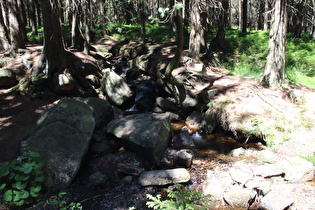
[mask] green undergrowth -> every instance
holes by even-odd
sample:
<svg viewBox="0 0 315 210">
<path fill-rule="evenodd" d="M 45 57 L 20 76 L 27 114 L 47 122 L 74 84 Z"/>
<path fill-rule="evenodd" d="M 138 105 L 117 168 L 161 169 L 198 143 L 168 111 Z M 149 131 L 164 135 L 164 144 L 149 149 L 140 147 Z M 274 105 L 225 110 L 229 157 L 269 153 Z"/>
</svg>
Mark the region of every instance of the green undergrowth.
<svg viewBox="0 0 315 210">
<path fill-rule="evenodd" d="M 41 194 L 46 191 L 52 184 L 46 180 L 42 169 L 43 167 L 43 162 L 39 161 L 39 153 L 30 152 L 28 153 L 24 153 L 15 159 L 9 162 L 0 163 L 0 205 L 5 205 L 14 208 L 24 206 L 32 203 L 36 201 Z"/>
<path fill-rule="evenodd" d="M 226 34 L 226 40 L 229 52 L 224 54 L 217 54 L 226 68 L 230 70 L 230 75 L 240 75 L 246 77 L 258 77 L 263 74 L 268 51 L 269 31 L 264 31 L 260 30 L 256 31 L 251 31 L 245 34 L 236 29 L 229 29 Z M 285 72 L 287 80 L 288 80 L 296 84 L 301 84 L 309 87 L 315 89 L 315 42 L 309 34 L 303 34 L 301 38 L 295 38 L 290 33 L 287 35 L 286 54 L 286 67 Z"/>
<path fill-rule="evenodd" d="M 147 198 L 148 200 L 146 204 L 149 207 L 154 209 L 181 210 L 204 210 L 212 208 L 209 204 L 211 197 L 210 195 L 203 195 L 202 191 L 199 192 L 190 188 L 189 186 L 185 186 L 180 184 L 175 184 L 173 190 L 169 189 L 166 189 L 167 196 L 164 198 L 159 194 L 155 196 L 151 195 L 152 194 L 147 194 Z"/>
<path fill-rule="evenodd" d="M 140 40 L 141 40 L 141 25 L 137 24 L 128 25 L 120 24 L 111 24 L 106 26 L 108 33 L 109 31 L 109 35 L 117 36 L 121 39 Z M 146 24 L 146 36 L 147 40 L 161 43 L 162 42 L 166 42 L 170 40 L 170 38 L 174 37 L 174 31 L 173 33 L 171 27 L 165 25 L 153 24 Z"/>
</svg>

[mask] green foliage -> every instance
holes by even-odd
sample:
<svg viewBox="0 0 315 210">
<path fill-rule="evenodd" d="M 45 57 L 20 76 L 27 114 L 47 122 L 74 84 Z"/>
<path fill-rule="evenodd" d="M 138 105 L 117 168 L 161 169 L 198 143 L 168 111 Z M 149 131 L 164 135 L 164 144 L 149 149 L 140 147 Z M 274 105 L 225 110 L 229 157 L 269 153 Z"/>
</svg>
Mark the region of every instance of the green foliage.
<svg viewBox="0 0 315 210">
<path fill-rule="evenodd" d="M 34 152 L 27 152 L 29 153 L 24 153 L 16 159 L 10 162 L 0 163 L 0 204 L 5 204 L 11 206 L 21 206 L 29 204 L 33 202 L 48 185 L 45 178 L 42 168 L 44 164 L 38 160 L 39 154 Z"/>
<path fill-rule="evenodd" d="M 134 40 L 141 40 L 141 25 L 137 24 L 130 25 L 116 24 L 110 24 L 106 26 L 109 35 L 117 36 L 121 40 L 127 39 Z M 162 25 L 156 24 L 146 24 L 146 35 L 147 39 L 152 41 L 159 42 L 165 42 L 167 41 L 174 36 L 174 34 L 169 26 Z"/>
<path fill-rule="evenodd" d="M 225 67 L 230 70 L 229 74 L 235 75 L 239 75 L 247 77 L 256 77 L 263 74 L 267 56 L 269 39 L 269 31 L 252 31 L 243 35 L 238 29 L 228 29 L 226 35 L 227 48 L 229 49 L 229 53 L 219 54 L 219 58 Z M 295 38 L 291 33 L 287 34 L 286 51 L 286 67 L 285 72 L 286 76 L 291 82 L 304 85 L 309 87 L 315 89 L 315 42 L 310 35 L 306 33 L 300 38 Z"/>
<path fill-rule="evenodd" d="M 312 165 L 315 165 L 315 164 L 315 152 L 313 155 L 305 157 L 301 157 L 308 161 L 314 164 Z"/>
<path fill-rule="evenodd" d="M 82 208 L 82 207 L 81 203 L 71 202 L 69 205 L 66 201 L 64 197 L 67 193 L 65 192 L 61 192 L 57 194 L 59 195 L 52 196 L 45 204 L 44 207 L 47 207 L 49 205 L 56 207 L 61 210 L 81 210 Z"/>
<path fill-rule="evenodd" d="M 210 196 L 206 196 L 201 193 L 203 192 L 198 192 L 195 190 L 190 189 L 189 186 L 184 186 L 179 184 L 175 184 L 175 188 L 174 190 L 166 189 L 168 199 L 162 200 L 162 196 L 160 195 L 154 196 L 150 194 L 146 194 L 149 201 L 147 201 L 146 205 L 151 208 L 156 209 L 179 210 L 187 210 L 192 209 L 190 210 L 203 209 L 208 209 L 210 208 L 209 204 Z"/>
</svg>

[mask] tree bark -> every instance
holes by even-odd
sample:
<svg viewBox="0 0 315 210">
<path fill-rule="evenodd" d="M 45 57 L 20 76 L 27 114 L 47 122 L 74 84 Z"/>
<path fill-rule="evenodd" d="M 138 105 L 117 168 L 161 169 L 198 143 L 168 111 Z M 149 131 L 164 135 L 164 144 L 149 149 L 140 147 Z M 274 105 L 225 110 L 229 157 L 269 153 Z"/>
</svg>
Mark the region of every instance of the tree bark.
<svg viewBox="0 0 315 210">
<path fill-rule="evenodd" d="M 35 0 L 28 0 L 27 4 L 28 6 L 28 16 L 31 28 L 32 28 L 32 32 L 35 36 L 36 35 L 38 34 L 37 29 L 36 12 L 36 7 L 34 1 Z"/>
<path fill-rule="evenodd" d="M 10 31 L 11 51 L 10 53 L 14 55 L 16 55 L 15 54 L 19 48 L 25 48 L 25 43 L 23 37 L 21 33 L 20 28 L 22 28 L 19 13 L 18 4 L 17 0 L 8 0 L 9 8 L 9 19 Z"/>
<path fill-rule="evenodd" d="M 73 47 L 78 50 L 81 51 L 84 49 L 84 39 L 82 36 L 82 34 L 80 28 L 80 14 L 81 0 L 76 0 L 78 1 L 73 1 L 73 7 L 72 22 L 72 28 L 71 35 L 72 47 Z"/>
<path fill-rule="evenodd" d="M 217 51 L 221 50 L 226 51 L 227 51 L 225 41 L 226 29 L 228 22 L 229 1 L 230 0 L 222 0 L 221 2 L 222 6 L 222 10 L 219 17 L 218 25 L 218 29 L 216 35 L 216 36 L 211 42 L 211 46 L 212 50 Z"/>
<path fill-rule="evenodd" d="M 265 4 L 264 17 L 264 25 L 263 30 L 266 31 L 269 29 L 269 23 L 268 25 L 269 18 L 267 17 L 269 17 L 268 13 L 269 11 L 269 7 L 268 0 L 265 0 Z"/>
<path fill-rule="evenodd" d="M 242 3 L 242 32 L 245 33 L 246 33 L 247 29 L 247 19 L 248 13 L 247 8 L 248 4 L 248 0 L 243 0 Z"/>
<path fill-rule="evenodd" d="M 58 0 L 40 0 L 40 5 L 41 5 L 43 21 L 44 33 L 44 45 L 40 61 L 37 67 L 33 72 L 33 76 L 36 76 L 44 70 L 48 77 L 48 78 L 52 84 L 53 75 L 60 70 L 66 67 L 65 56 L 66 58 L 66 53 L 64 45 L 63 35 L 63 31 L 61 25 L 59 12 L 59 4 Z"/>
<path fill-rule="evenodd" d="M 0 50 L 8 50 L 10 47 L 8 32 L 5 26 L 2 10 L 3 6 L 2 8 L 2 2 L 0 2 L 1 3 L 0 12 Z"/>
<path fill-rule="evenodd" d="M 201 46 L 205 46 L 204 33 L 204 27 L 202 24 L 200 6 L 200 0 L 196 0 L 192 2 L 192 6 L 191 10 L 194 12 L 191 12 L 191 28 L 189 44 L 189 56 L 194 59 L 198 61 L 200 60 L 200 54 Z"/>
<path fill-rule="evenodd" d="M 274 11 L 272 27 L 270 33 L 270 37 L 268 49 L 267 61 L 264 72 L 262 80 L 262 84 L 266 86 L 271 86 L 283 83 L 284 81 L 285 59 L 286 38 L 287 26 L 287 9 L 286 0 L 276 0 L 275 3 L 275 11 Z"/>
</svg>

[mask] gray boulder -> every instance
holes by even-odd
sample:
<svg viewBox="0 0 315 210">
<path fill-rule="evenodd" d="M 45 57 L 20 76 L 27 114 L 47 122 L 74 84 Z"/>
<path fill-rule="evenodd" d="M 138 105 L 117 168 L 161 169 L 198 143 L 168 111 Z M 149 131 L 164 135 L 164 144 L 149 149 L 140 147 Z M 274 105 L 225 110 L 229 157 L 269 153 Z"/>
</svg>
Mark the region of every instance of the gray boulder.
<svg viewBox="0 0 315 210">
<path fill-rule="evenodd" d="M 15 75 L 13 71 L 9 69 L 0 69 L 0 88 L 6 88 L 14 86 L 17 82 Z"/>
<path fill-rule="evenodd" d="M 205 182 L 204 181 L 203 191 L 205 195 L 210 195 L 212 196 L 214 200 L 221 200 L 222 198 L 222 196 L 225 191 L 233 182 L 233 181 L 228 172 L 221 171 L 215 170 L 207 170 L 207 174 Z"/>
<path fill-rule="evenodd" d="M 157 105 L 162 109 L 165 111 L 178 111 L 178 108 L 174 100 L 168 99 L 170 98 L 157 97 L 156 100 Z"/>
<path fill-rule="evenodd" d="M 217 124 L 216 116 L 212 108 L 209 108 L 203 115 L 203 120 L 201 124 L 202 130 L 207 134 L 208 134 L 212 133 L 215 128 L 216 128 Z"/>
<path fill-rule="evenodd" d="M 293 204 L 295 200 L 293 191 L 292 186 L 291 186 L 287 184 L 281 184 L 277 185 L 274 185 L 271 190 L 267 195 L 263 197 L 260 204 L 259 209 L 268 210 L 280 210 L 285 209 Z"/>
<path fill-rule="evenodd" d="M 49 179 L 52 180 L 56 189 L 60 189 L 68 186 L 72 181 L 76 175 L 80 167 L 83 158 L 87 152 L 93 131 L 95 126 L 95 122 L 91 108 L 87 105 L 74 99 L 61 99 L 58 104 L 44 112 L 38 121 L 39 129 L 34 135 L 22 142 L 21 147 L 21 152 L 30 151 L 39 153 L 41 158 L 45 162 L 44 169 Z"/>
<path fill-rule="evenodd" d="M 186 182 L 190 180 L 190 175 L 188 171 L 186 169 L 182 168 L 178 168 L 176 169 L 160 170 L 156 170 L 144 172 L 140 174 L 138 181 L 141 186 L 158 186 L 177 183 L 182 183 Z"/>
<path fill-rule="evenodd" d="M 106 96 L 109 102 L 115 106 L 120 107 L 125 107 L 130 99 L 132 98 L 133 94 L 131 90 L 123 78 L 118 75 L 113 71 L 111 69 L 108 69 L 104 70 L 104 75 L 101 82 L 101 89 Z"/>
<path fill-rule="evenodd" d="M 294 156 L 296 157 L 291 157 L 284 161 L 277 163 L 278 167 L 282 169 L 282 170 L 285 174 L 284 178 L 290 182 L 292 183 L 306 181 L 312 180 L 314 172 L 314 167 L 312 163 L 298 156 Z"/>
<path fill-rule="evenodd" d="M 230 189 L 225 193 L 224 194 L 224 199 L 230 206 L 234 207 L 238 207 L 247 208 L 248 206 L 249 201 L 253 199 L 255 197 L 256 193 L 255 191 L 247 188 L 244 188 L 238 185 L 232 185 Z"/>
<path fill-rule="evenodd" d="M 162 157 L 168 146 L 171 135 L 171 130 L 170 119 L 168 114 L 153 114 L 143 113 L 141 114 L 136 114 L 112 120 L 107 126 L 106 130 L 110 133 L 121 139 L 122 139 L 122 143 L 125 148 L 145 158 L 149 159 L 157 164 L 159 164 Z"/>
</svg>

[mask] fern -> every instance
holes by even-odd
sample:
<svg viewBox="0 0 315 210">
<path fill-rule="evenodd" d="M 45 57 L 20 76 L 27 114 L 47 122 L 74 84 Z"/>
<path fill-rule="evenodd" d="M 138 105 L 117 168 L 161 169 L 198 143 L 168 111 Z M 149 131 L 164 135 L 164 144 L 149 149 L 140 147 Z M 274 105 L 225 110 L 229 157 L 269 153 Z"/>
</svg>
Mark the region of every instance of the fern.
<svg viewBox="0 0 315 210">
<path fill-rule="evenodd" d="M 175 210 L 195 210 L 199 209 L 201 210 L 205 210 L 210 208 L 209 202 L 210 198 L 210 196 L 206 196 L 201 193 L 203 192 L 198 192 L 195 190 L 190 189 L 189 186 L 184 187 L 186 186 L 175 184 L 175 188 L 174 190 L 166 189 L 168 199 L 164 200 L 161 200 L 161 195 L 153 196 L 151 194 L 147 194 L 147 197 L 149 201 L 147 201 L 146 205 L 151 208 L 155 209 L 159 209 L 164 210 L 162 209 Z"/>
</svg>

